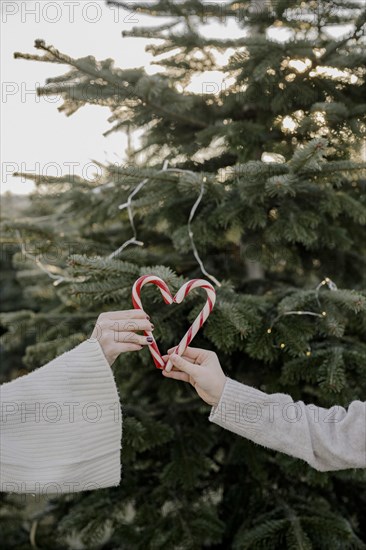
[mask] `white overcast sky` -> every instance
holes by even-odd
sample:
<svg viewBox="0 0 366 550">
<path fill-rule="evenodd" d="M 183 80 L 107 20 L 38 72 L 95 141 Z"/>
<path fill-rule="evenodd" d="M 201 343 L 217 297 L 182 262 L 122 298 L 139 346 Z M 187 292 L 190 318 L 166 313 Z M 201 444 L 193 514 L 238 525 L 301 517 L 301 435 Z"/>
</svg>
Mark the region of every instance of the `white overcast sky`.
<svg viewBox="0 0 366 550">
<path fill-rule="evenodd" d="M 74 58 L 92 55 L 99 60 L 113 57 L 116 66 L 124 68 L 145 66 L 150 73 L 155 70 L 148 67 L 153 58 L 145 50 L 145 46 L 152 41 L 147 39 L 121 37 L 121 32 L 139 25 L 146 26 L 160 24 L 166 20 L 133 14 L 133 1 L 130 13 L 107 6 L 103 0 L 92 1 L 84 0 L 53 1 L 43 0 L 1 0 L 1 72 L 2 90 L 1 109 L 2 113 L 1 132 L 1 193 L 9 191 L 19 194 L 29 193 L 34 187 L 33 183 L 11 175 L 15 171 L 53 175 L 67 174 L 72 171 L 91 179 L 95 170 L 91 159 L 123 163 L 127 138 L 120 131 L 105 138 L 102 134 L 111 126 L 106 120 L 110 114 L 109 108 L 97 106 L 86 106 L 68 118 L 56 108 L 62 104 L 62 99 L 53 97 L 37 97 L 35 91 L 37 85 L 44 85 L 47 77 L 61 75 L 70 69 L 67 65 L 56 65 L 13 58 L 13 52 L 40 54 L 33 46 L 35 39 L 39 38 Z M 225 25 L 214 23 L 205 26 L 204 33 L 216 36 L 243 36 L 244 31 L 237 28 L 235 21 L 229 20 Z M 210 80 L 220 79 L 220 75 L 212 75 Z"/>
</svg>

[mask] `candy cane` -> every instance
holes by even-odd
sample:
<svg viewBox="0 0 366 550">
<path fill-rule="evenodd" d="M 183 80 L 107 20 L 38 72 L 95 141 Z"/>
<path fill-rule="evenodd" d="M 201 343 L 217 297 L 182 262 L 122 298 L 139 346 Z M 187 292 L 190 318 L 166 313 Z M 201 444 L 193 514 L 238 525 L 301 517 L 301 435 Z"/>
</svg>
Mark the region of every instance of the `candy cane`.
<svg viewBox="0 0 366 550">
<path fill-rule="evenodd" d="M 213 286 L 207 281 L 203 279 L 193 279 L 184 284 L 173 297 L 166 283 L 159 277 L 152 275 L 143 275 L 134 284 L 132 290 L 132 302 L 135 309 L 143 309 L 140 296 L 142 287 L 146 284 L 154 284 L 159 287 L 161 293 L 166 304 L 181 303 L 190 291 L 196 288 L 203 288 L 207 294 L 207 300 L 202 310 L 174 350 L 175 354 L 182 355 L 206 320 L 210 314 L 214 306 L 216 298 L 216 292 Z M 152 332 L 144 330 L 144 334 L 153 338 L 153 343 L 149 346 L 156 368 L 164 369 L 169 372 L 172 368 L 170 358 L 165 364 Z"/>
</svg>

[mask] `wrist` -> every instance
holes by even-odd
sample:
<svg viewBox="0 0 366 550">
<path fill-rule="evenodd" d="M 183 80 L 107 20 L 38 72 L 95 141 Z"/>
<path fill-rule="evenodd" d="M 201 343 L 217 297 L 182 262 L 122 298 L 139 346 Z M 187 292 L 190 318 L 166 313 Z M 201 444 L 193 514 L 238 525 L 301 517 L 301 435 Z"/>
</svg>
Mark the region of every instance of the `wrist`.
<svg viewBox="0 0 366 550">
<path fill-rule="evenodd" d="M 223 373 L 217 385 L 217 391 L 215 392 L 214 399 L 215 402 L 214 405 L 217 406 L 221 398 L 222 394 L 223 393 L 227 378 L 225 374 Z"/>
</svg>

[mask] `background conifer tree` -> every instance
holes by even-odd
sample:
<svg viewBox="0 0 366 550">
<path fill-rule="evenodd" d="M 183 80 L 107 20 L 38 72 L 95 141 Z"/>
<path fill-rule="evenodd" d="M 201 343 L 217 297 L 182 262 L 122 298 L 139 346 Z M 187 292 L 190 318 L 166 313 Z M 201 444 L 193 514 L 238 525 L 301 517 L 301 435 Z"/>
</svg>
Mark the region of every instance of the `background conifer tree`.
<svg viewBox="0 0 366 550">
<path fill-rule="evenodd" d="M 17 58 L 67 65 L 67 72 L 49 80 L 37 91 L 41 95 L 63 94 L 62 112 L 70 116 L 87 103 L 110 107 L 110 132 L 144 130 L 139 150 L 129 150 L 125 165 L 99 164 L 103 176 L 96 184 L 79 176 L 47 177 L 24 174 L 38 185 L 26 217 L 4 219 L 2 228 L 11 236 L 17 235 L 32 248 L 32 255 L 13 255 L 18 277 L 28 296 L 36 296 L 38 306 L 2 314 L 4 348 L 28 325 L 38 329 L 32 342 L 28 342 L 21 360 L 30 371 L 89 337 L 100 311 L 131 308 L 131 287 L 138 276 L 152 272 L 165 279 L 174 292 L 189 278 L 204 276 L 193 254 L 187 223 L 192 207 L 203 187 L 203 196 L 190 227 L 207 271 L 217 279 L 217 302 L 213 313 L 192 345 L 217 351 L 226 375 L 270 393 L 284 392 L 307 403 L 328 407 L 366 399 L 366 346 L 365 235 L 366 213 L 364 142 L 366 118 L 364 7 L 353 2 L 280 0 L 270 3 L 238 2 L 160 1 L 132 4 L 135 12 L 168 17 L 169 22 L 144 29 L 139 25 L 126 35 L 162 39 L 148 46 L 162 70 L 151 76 L 142 69 L 118 69 L 111 58 L 99 61 L 92 56 L 77 59 L 38 38 L 34 44 L 40 55 L 14 53 Z M 365 548 L 366 479 L 364 470 L 318 472 L 302 461 L 264 448 L 208 422 L 209 409 L 188 386 L 161 378 L 147 350 L 120 357 L 114 367 L 124 413 L 121 487 L 45 500 L 26 514 L 25 532 L 37 519 L 37 542 L 42 548 L 277 549 L 328 549 Z M 181 306 L 167 308 L 153 287 L 143 290 L 143 303 L 155 322 L 155 336 L 164 350 L 176 344 L 201 307 L 202 298 L 190 295 Z M 195 93 L 186 89 L 192 76 L 219 69 L 231 80 L 215 93 Z M 209 38 L 210 21 L 224 24 L 232 17 L 244 29 L 242 38 Z M 144 179 L 146 183 L 133 200 L 136 237 L 144 246 L 120 246 L 134 235 L 126 209 L 117 208 Z M 15 497 L 3 497 L 8 525 L 16 525 Z M 353 27 L 348 35 L 334 40 L 326 26 L 348 24 Z M 289 29 L 289 38 L 284 42 L 275 41 L 267 32 L 276 28 Z M 319 316 L 286 315 L 289 311 L 312 311 Z M 6 544 L 14 543 L 14 530 L 6 529 Z M 217 53 L 231 54 L 220 65 Z M 112 2 L 129 10 L 130 3 Z"/>
</svg>

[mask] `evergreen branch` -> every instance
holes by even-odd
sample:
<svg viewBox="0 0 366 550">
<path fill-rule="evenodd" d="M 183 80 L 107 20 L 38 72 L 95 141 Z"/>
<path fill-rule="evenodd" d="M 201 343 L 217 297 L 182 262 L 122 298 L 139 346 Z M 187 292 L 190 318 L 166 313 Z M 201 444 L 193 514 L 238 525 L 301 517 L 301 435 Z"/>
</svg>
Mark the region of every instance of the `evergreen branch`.
<svg viewBox="0 0 366 550">
<path fill-rule="evenodd" d="M 317 65 L 323 64 L 334 52 L 340 48 L 350 40 L 357 38 L 359 34 L 364 32 L 364 27 L 366 20 L 366 9 L 360 15 L 356 21 L 354 30 L 348 35 L 339 41 L 335 41 L 328 46 L 324 54 L 317 59 Z"/>
<path fill-rule="evenodd" d="M 48 266 L 41 262 L 40 255 L 34 255 L 28 252 L 24 244 L 19 230 L 16 230 L 16 232 L 21 250 L 24 255 L 30 259 L 36 264 L 38 268 L 48 275 L 48 277 L 54 280 L 53 285 L 56 286 L 63 282 L 75 282 L 84 281 L 86 277 L 76 278 L 72 278 L 62 275 L 56 275 L 49 269 L 52 267 Z M 55 266 L 51 266 L 53 267 L 55 270 Z"/>
<path fill-rule="evenodd" d="M 50 57 L 41 57 L 36 60 L 45 61 L 55 61 L 62 64 L 67 64 L 74 67 L 83 73 L 96 78 L 101 78 L 106 82 L 114 86 L 120 86 L 121 82 L 119 78 L 114 76 L 112 72 L 104 69 L 99 69 L 93 68 L 91 64 L 87 62 L 81 63 L 67 55 L 62 53 L 52 46 L 47 46 L 43 40 L 39 39 L 35 41 L 35 47 L 47 52 Z M 190 125 L 194 128 L 206 128 L 208 125 L 202 121 L 190 117 L 176 111 L 172 111 L 166 108 L 150 99 L 139 95 L 134 87 L 133 91 L 137 98 L 167 118 L 172 120 L 176 120 Z M 14 58 L 33 59 L 27 54 L 23 54 L 19 52 L 14 52 Z"/>
</svg>

